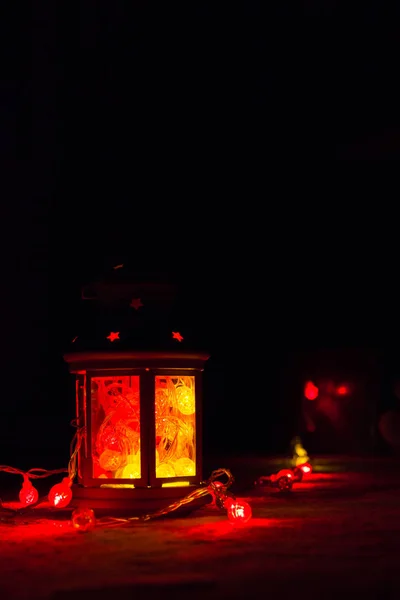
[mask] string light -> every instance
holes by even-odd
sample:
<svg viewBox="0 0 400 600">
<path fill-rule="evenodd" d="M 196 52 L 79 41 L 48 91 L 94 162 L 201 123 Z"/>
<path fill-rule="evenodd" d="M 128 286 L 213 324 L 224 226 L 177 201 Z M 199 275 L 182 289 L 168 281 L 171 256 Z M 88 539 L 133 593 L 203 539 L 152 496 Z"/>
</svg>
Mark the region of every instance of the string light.
<svg viewBox="0 0 400 600">
<path fill-rule="evenodd" d="M 20 501 L 23 506 L 33 506 L 37 501 L 35 492 L 37 492 L 30 480 L 33 479 L 40 479 L 59 474 L 65 474 L 69 469 L 45 470 L 46 469 L 33 468 L 26 472 L 16 468 L 5 465 L 0 465 L 0 472 L 3 472 L 23 476 L 24 482 L 20 491 L 19 496 Z M 30 483 L 25 484 L 26 480 Z"/>
<path fill-rule="evenodd" d="M 71 488 L 74 479 L 77 473 L 77 459 L 85 431 L 83 428 L 79 428 L 72 440 L 70 448 L 70 458 L 68 466 L 68 477 L 63 478 L 62 482 L 53 486 L 50 491 L 48 497 L 49 503 L 56 508 L 64 508 L 70 504 L 73 495 Z"/>
<path fill-rule="evenodd" d="M 289 491 L 292 489 L 294 476 L 292 471 L 288 469 L 282 469 L 276 474 L 271 475 L 270 479 L 273 486 L 278 488 L 281 491 Z"/>
<path fill-rule="evenodd" d="M 226 504 L 228 518 L 231 523 L 235 525 L 241 525 L 247 523 L 251 519 L 252 515 L 252 510 L 250 506 L 247 502 L 242 499 L 232 500 L 234 499 L 230 499 Z"/>
<path fill-rule="evenodd" d="M 191 503 L 211 495 L 218 507 L 226 511 L 229 521 L 235 525 L 242 525 L 248 522 L 252 515 L 252 511 L 250 505 L 242 499 L 236 499 L 228 490 L 234 480 L 230 471 L 226 469 L 219 469 L 212 472 L 209 479 L 201 484 L 199 488 L 196 489 L 183 498 L 170 505 L 155 512 L 144 515 L 125 518 L 113 517 L 105 517 L 96 521 L 94 510 L 87 508 L 78 508 L 73 511 L 71 519 L 72 528 L 80 532 L 86 532 L 90 531 L 97 525 L 104 527 L 113 527 L 127 525 L 137 522 L 143 522 L 162 517 L 183 507 Z M 70 478 L 65 478 L 62 483 L 57 485 L 68 487 L 68 482 L 64 482 Z M 218 480 L 224 475 L 228 480 L 224 483 Z M 13 513 L 16 511 L 9 511 Z"/>
<path fill-rule="evenodd" d="M 74 529 L 80 532 L 87 532 L 92 530 L 96 525 L 96 518 L 93 510 L 86 508 L 77 508 L 72 512 L 71 522 Z"/>
<path fill-rule="evenodd" d="M 214 490 L 215 487 L 219 488 L 223 486 L 223 483 L 219 481 L 214 481 L 213 484 L 213 486 L 209 488 L 210 494 L 211 495 L 213 499 L 211 505 L 213 506 L 217 506 L 217 494 Z"/>
<path fill-rule="evenodd" d="M 252 511 L 250 505 L 242 499 L 236 499 L 228 490 L 233 483 L 234 479 L 230 471 L 226 469 L 219 469 L 212 472 L 210 478 L 193 491 L 183 498 L 156 512 L 144 515 L 124 518 L 115 517 L 99 519 L 98 524 L 108 527 L 127 525 L 140 521 L 143 522 L 162 517 L 183 507 L 193 502 L 197 501 L 210 495 L 217 506 L 221 509 L 226 510 L 229 521 L 234 524 L 245 524 L 252 518 Z M 224 475 L 228 480 L 224 483 L 218 480 Z"/>
<path fill-rule="evenodd" d="M 229 490 L 234 480 L 230 471 L 226 469 L 219 469 L 212 472 L 211 476 L 197 488 L 184 497 L 166 507 L 155 512 L 144 515 L 125 518 L 109 517 L 96 520 L 94 511 L 89 508 L 77 508 L 72 512 L 71 524 L 74 529 L 81 532 L 91 531 L 97 524 L 104 527 L 111 527 L 131 524 L 139 521 L 143 522 L 162 517 L 202 498 L 211 496 L 213 504 L 226 511 L 228 519 L 232 524 L 242 525 L 248 522 L 252 516 L 252 510 L 249 504 L 243 499 L 237 499 Z M 76 472 L 76 457 L 82 438 L 82 432 L 77 432 L 76 439 L 78 440 L 72 453 L 68 469 L 70 476 L 63 478 L 62 482 L 52 487 L 49 493 L 49 501 L 52 506 L 62 508 L 68 506 L 72 498 L 71 486 Z M 11 467 L 0 466 L 0 470 L 36 478 L 40 478 L 67 471 L 66 470 L 48 471 L 41 469 L 33 469 L 25 473 Z M 228 479 L 224 483 L 219 479 L 224 476 Z M 14 514 L 19 511 L 10 510 L 10 513 Z M 32 473 L 38 470 L 42 473 Z"/>
<path fill-rule="evenodd" d="M 37 503 L 39 496 L 38 490 L 33 486 L 27 474 L 23 474 L 23 482 L 22 487 L 19 493 L 19 498 L 22 505 L 27 506 L 32 505 Z"/>
<path fill-rule="evenodd" d="M 251 506 L 242 499 L 236 499 L 229 490 L 234 480 L 230 471 L 226 469 L 219 469 L 212 472 L 211 477 L 183 498 L 170 505 L 155 512 L 138 517 L 120 518 L 112 518 L 98 521 L 99 525 L 112 526 L 131 523 L 137 521 L 146 521 L 164 516 L 202 498 L 211 496 L 213 504 L 219 508 L 226 510 L 229 521 L 235 524 L 245 524 L 252 516 Z M 43 478 L 58 474 L 69 474 L 51 488 L 48 495 L 48 501 L 52 507 L 65 508 L 70 504 L 73 496 L 71 488 L 74 479 L 77 473 L 77 458 L 86 430 L 77 426 L 77 421 L 71 423 L 78 428 L 71 443 L 68 468 L 49 471 L 44 469 L 31 469 L 26 472 L 10 466 L 0 465 L 0 471 L 23 476 L 23 484 L 20 493 L 20 502 L 26 507 L 32 506 L 37 503 L 39 495 L 30 480 Z M 95 527 L 96 519 L 93 510 L 88 508 L 78 508 L 73 511 L 72 518 L 72 527 L 80 532 L 89 531 Z M 195 471 L 195 462 L 187 456 L 182 456 L 174 461 L 175 466 L 180 473 L 190 475 Z M 128 455 L 129 462 L 134 470 L 140 466 L 140 452 L 135 455 Z M 169 463 L 160 462 L 160 466 L 168 467 Z M 225 483 L 220 480 L 224 475 L 227 479 Z M 158 449 L 155 456 L 159 462 Z M 133 470 L 132 475 L 137 473 Z"/>
<path fill-rule="evenodd" d="M 312 467 L 310 463 L 304 463 L 297 467 L 294 467 L 293 470 L 294 481 L 299 482 L 303 480 L 304 476 L 312 472 Z"/>
<path fill-rule="evenodd" d="M 293 484 L 294 480 L 293 473 L 289 474 L 291 475 L 279 473 L 268 476 L 261 476 L 255 481 L 254 485 L 259 488 L 268 487 L 276 488 L 283 492 L 291 491 Z"/>
<path fill-rule="evenodd" d="M 291 469 L 283 469 L 274 474 L 269 475 L 271 476 L 260 476 L 255 482 L 255 486 L 260 487 L 271 487 L 276 488 L 283 492 L 291 491 L 294 483 L 301 482 L 304 476 L 312 472 L 312 465 L 309 463 L 303 463 L 299 466 L 296 466 Z"/>
<path fill-rule="evenodd" d="M 72 498 L 72 492 L 71 487 L 77 472 L 77 457 L 85 432 L 84 428 L 78 428 L 72 440 L 70 450 L 70 459 L 67 469 L 47 470 L 39 468 L 33 468 L 25 472 L 19 469 L 5 465 L 0 465 L 0 472 L 2 472 L 19 475 L 23 477 L 23 482 L 22 487 L 19 493 L 19 500 L 24 507 L 34 506 L 39 501 L 39 495 L 37 490 L 33 485 L 31 479 L 43 479 L 55 475 L 68 473 L 68 477 L 64 477 L 61 483 L 54 485 L 49 492 L 48 497 L 50 505 L 59 508 L 67 507 Z M 78 427 L 75 419 L 71 425 Z"/>
<path fill-rule="evenodd" d="M 53 486 L 48 494 L 48 498 L 50 505 L 59 508 L 64 508 L 69 505 L 72 499 L 72 492 L 71 488 L 72 484 L 72 480 L 68 477 L 67 477 L 62 480 L 62 482 Z"/>
</svg>

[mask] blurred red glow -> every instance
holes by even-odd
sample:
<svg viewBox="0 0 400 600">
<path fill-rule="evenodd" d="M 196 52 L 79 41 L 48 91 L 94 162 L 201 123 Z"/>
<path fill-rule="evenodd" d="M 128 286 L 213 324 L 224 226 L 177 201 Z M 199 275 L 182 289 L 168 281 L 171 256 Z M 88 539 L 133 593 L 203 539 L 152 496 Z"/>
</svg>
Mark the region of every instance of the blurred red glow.
<svg viewBox="0 0 400 600">
<path fill-rule="evenodd" d="M 36 520 L 31 523 L 17 523 L 2 529 L 1 533 L 2 541 L 17 541 L 19 542 L 33 540 L 31 541 L 43 540 L 50 538 L 56 538 L 63 535 L 70 535 L 73 530 L 70 521 L 66 520 L 53 520 L 44 519 L 40 520 Z"/>
<path fill-rule="evenodd" d="M 349 387 L 345 385 L 341 385 L 337 387 L 336 392 L 339 395 L 347 395 L 349 392 Z"/>
<path fill-rule="evenodd" d="M 311 401 L 314 400 L 318 397 L 319 392 L 318 387 L 314 385 L 313 381 L 309 381 L 305 384 L 304 391 L 304 395 L 307 399 Z"/>
<path fill-rule="evenodd" d="M 272 526 L 282 526 L 282 519 L 253 518 L 247 523 L 245 528 L 236 528 L 224 517 L 216 522 L 207 522 L 193 527 L 183 528 L 180 529 L 179 534 L 185 537 L 190 537 L 196 539 L 210 539 L 228 536 L 242 535 L 245 530 L 252 528 L 268 528 Z"/>
</svg>

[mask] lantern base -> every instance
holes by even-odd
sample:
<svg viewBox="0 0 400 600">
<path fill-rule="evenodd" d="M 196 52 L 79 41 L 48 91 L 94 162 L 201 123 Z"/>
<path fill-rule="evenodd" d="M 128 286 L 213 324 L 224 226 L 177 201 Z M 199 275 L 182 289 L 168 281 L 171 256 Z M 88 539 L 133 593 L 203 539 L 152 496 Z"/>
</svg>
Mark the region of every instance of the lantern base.
<svg viewBox="0 0 400 600">
<path fill-rule="evenodd" d="M 86 487 L 76 484 L 72 486 L 73 500 L 71 504 L 75 507 L 87 507 L 95 510 L 98 515 L 128 514 L 132 516 L 139 516 L 152 513 L 165 508 L 181 499 L 199 487 L 195 485 L 182 487 L 160 488 L 112 488 Z M 171 513 L 175 516 L 191 513 L 213 500 L 207 495 L 201 498 L 184 505 Z"/>
</svg>

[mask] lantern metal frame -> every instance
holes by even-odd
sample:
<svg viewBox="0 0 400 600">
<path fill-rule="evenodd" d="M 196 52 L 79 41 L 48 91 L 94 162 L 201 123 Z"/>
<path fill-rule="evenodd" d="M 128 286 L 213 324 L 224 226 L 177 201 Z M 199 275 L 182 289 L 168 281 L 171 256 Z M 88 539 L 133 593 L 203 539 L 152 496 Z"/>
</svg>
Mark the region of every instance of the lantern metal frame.
<svg viewBox="0 0 400 600">
<path fill-rule="evenodd" d="M 209 355 L 204 353 L 186 352 L 156 352 L 132 351 L 118 352 L 89 351 L 65 354 L 64 358 L 68 365 L 70 373 L 76 376 L 76 414 L 78 425 L 85 428 L 86 434 L 78 454 L 78 467 L 77 482 L 73 487 L 74 497 L 76 504 L 91 502 L 92 509 L 101 507 L 157 509 L 161 501 L 172 500 L 185 496 L 191 487 L 200 485 L 202 478 L 202 374 Z M 92 419 L 91 379 L 96 376 L 139 376 L 141 461 L 141 479 L 93 478 Z M 179 476 L 167 478 L 156 478 L 155 384 L 157 376 L 194 376 L 195 404 L 195 434 L 196 474 L 192 476 Z M 132 485 L 132 488 L 110 486 Z M 164 486 L 172 482 L 173 486 Z"/>
</svg>

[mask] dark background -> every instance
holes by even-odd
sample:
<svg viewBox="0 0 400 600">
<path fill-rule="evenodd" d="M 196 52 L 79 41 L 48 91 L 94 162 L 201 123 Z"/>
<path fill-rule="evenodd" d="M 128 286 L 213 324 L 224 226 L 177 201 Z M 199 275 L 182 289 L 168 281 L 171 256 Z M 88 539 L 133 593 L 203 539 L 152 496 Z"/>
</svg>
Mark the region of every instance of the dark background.
<svg viewBox="0 0 400 600">
<path fill-rule="evenodd" d="M 22 467 L 56 467 L 67 460 L 74 406 L 73 383 L 61 356 L 75 334 L 81 284 L 122 262 L 138 273 L 153 273 L 178 283 L 190 300 L 192 314 L 209 343 L 212 356 L 205 372 L 205 410 L 206 451 L 286 453 L 299 419 L 305 351 L 329 347 L 361 347 L 374 358 L 378 412 L 395 405 L 391 386 L 397 375 L 397 231 L 390 232 L 391 212 L 382 211 L 383 183 L 391 179 L 387 168 L 377 179 L 376 192 L 369 183 L 370 167 L 349 166 L 347 159 L 398 160 L 397 30 L 394 10 L 370 1 L 349 9 L 346 2 L 282 3 L 266 10 L 263 3 L 248 3 L 241 11 L 224 14 L 206 6 L 180 10 L 85 3 L 74 12 L 67 7 L 36 6 L 26 32 L 31 43 L 7 65 L 2 108 L 4 165 L 17 165 L 15 183 L 30 183 L 17 201 L 5 202 L 3 228 L 2 380 L 0 461 Z M 318 355 L 311 355 L 309 363 L 318 363 Z"/>
</svg>

